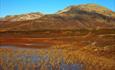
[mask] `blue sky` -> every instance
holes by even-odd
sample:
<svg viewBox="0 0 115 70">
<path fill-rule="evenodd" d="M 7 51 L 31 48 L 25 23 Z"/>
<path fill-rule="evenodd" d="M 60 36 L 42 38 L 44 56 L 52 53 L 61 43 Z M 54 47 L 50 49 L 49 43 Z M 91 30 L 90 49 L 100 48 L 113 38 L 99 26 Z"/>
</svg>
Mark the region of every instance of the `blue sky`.
<svg viewBox="0 0 115 70">
<path fill-rule="evenodd" d="M 115 11 L 115 0 L 0 0 L 0 17 L 2 17 L 8 15 L 13 15 L 26 13 L 37 12 L 41 12 L 47 14 L 55 13 L 56 12 L 63 9 L 68 6 L 73 5 L 85 4 L 89 3 L 93 3 L 101 5 L 106 7 L 114 11 Z"/>
</svg>

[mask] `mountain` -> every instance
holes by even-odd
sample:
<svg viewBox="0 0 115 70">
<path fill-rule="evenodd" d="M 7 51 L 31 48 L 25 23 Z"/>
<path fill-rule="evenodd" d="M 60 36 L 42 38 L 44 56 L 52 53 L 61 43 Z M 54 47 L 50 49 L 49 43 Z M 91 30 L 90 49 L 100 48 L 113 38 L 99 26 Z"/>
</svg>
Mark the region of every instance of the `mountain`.
<svg viewBox="0 0 115 70">
<path fill-rule="evenodd" d="M 7 21 L 20 21 L 31 20 L 41 18 L 39 17 L 43 16 L 43 14 L 38 12 L 36 13 L 31 13 L 18 15 L 12 16 L 7 16 L 3 19 L 0 20 Z"/>
<path fill-rule="evenodd" d="M 73 14 L 77 12 L 82 10 L 83 11 L 90 12 L 97 13 L 107 16 L 108 16 L 112 17 L 110 16 L 115 17 L 115 12 L 111 12 L 113 11 L 109 9 L 99 5 L 95 4 L 81 4 L 83 5 L 79 5 L 75 6 L 77 5 L 70 6 L 66 8 L 63 10 L 58 11 L 57 14 L 62 14 L 67 13 L 65 14 L 70 13 L 68 14 L 72 13 Z"/>
<path fill-rule="evenodd" d="M 0 21 L 0 31 L 31 31 L 44 30 L 46 29 L 51 30 L 49 29 L 54 30 L 63 30 L 70 29 L 68 30 L 83 29 L 91 30 L 94 29 L 115 29 L 115 18 L 114 16 L 115 12 L 113 12 L 110 10 L 104 7 L 94 4 L 82 4 L 84 5 L 72 6 L 68 7 L 63 10 L 60 11 L 54 14 L 39 15 L 35 17 L 32 16 L 31 19 L 27 17 L 24 15 L 13 16 L 11 17 L 14 17 L 9 19 L 5 17 L 4 20 L 5 21 Z M 20 17 L 24 16 L 26 17 L 22 17 L 24 18 L 20 20 L 18 17 L 22 16 Z M 104 13 L 103 11 L 104 9 Z M 110 13 L 107 13 L 108 12 Z"/>
</svg>

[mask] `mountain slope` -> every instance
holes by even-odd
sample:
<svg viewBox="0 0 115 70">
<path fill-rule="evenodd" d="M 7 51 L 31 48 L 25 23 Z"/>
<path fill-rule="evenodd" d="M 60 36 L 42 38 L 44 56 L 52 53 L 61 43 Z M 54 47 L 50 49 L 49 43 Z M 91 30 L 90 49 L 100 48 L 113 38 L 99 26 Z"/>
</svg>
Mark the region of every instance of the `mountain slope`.
<svg viewBox="0 0 115 70">
<path fill-rule="evenodd" d="M 92 8 L 92 4 L 88 4 L 87 6 L 87 3 L 85 7 L 85 5 L 74 6 L 70 6 L 69 9 L 67 8 L 55 14 L 45 15 L 41 16 L 41 17 L 34 19 L 32 18 L 31 20 L 15 21 L 11 22 L 10 20 L 4 21 L 0 21 L 0 31 L 32 31 L 43 30 L 48 29 L 59 30 L 63 30 L 70 29 L 68 30 L 82 29 L 86 29 L 90 30 L 95 29 L 115 29 L 115 20 L 114 16 L 109 16 L 105 14 L 102 13 L 102 15 L 99 11 L 99 10 Z M 79 10 L 77 9 L 82 7 L 84 7 L 83 9 L 79 9 Z M 90 8 L 90 11 L 86 9 L 88 8 L 86 7 Z M 107 12 L 108 11 L 111 11 L 109 10 L 107 8 Z M 102 9 L 106 9 L 106 8 L 103 8 L 102 6 Z M 94 12 L 94 10 L 96 11 L 98 12 Z M 101 8 L 99 5 L 100 9 L 101 9 Z M 113 13 L 115 12 L 110 12 Z"/>
<path fill-rule="evenodd" d="M 115 17 L 115 12 L 113 12 L 109 9 L 99 5 L 95 4 L 81 4 L 83 5 L 71 6 L 70 6 L 66 8 L 63 10 L 58 11 L 57 14 L 71 13 L 75 13 L 74 12 L 82 10 L 83 11 L 90 12 L 97 13 L 107 16 L 111 17 Z"/>
<path fill-rule="evenodd" d="M 31 20 L 39 18 L 42 16 L 43 16 L 43 14 L 38 12 L 39 13 L 31 13 L 18 15 L 12 16 L 7 16 L 3 19 L 0 20 L 7 21 L 20 21 Z"/>
</svg>

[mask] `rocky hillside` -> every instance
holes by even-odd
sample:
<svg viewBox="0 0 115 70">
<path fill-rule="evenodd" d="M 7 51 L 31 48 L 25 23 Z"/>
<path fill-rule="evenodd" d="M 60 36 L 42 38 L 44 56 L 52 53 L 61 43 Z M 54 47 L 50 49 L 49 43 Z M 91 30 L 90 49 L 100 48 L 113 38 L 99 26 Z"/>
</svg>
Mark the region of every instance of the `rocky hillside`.
<svg viewBox="0 0 115 70">
<path fill-rule="evenodd" d="M 16 17 L 23 16 L 25 16 L 25 18 L 23 17 L 21 21 L 20 19 L 13 16 L 13 18 L 12 19 L 4 18 L 5 21 L 0 21 L 0 31 L 33 31 L 49 29 L 58 30 L 63 30 L 70 29 L 68 30 L 77 29 L 86 29 L 90 30 L 95 29 L 115 29 L 115 19 L 114 14 L 115 12 L 113 12 L 110 10 L 101 6 L 94 4 L 82 4 L 84 5 L 72 6 L 68 7 L 65 9 L 56 13 L 57 14 L 43 15 L 41 17 L 41 14 L 37 16 L 27 17 L 27 19 L 25 15 L 20 15 Z M 111 13 L 106 13 L 109 12 Z"/>
<path fill-rule="evenodd" d="M 31 13 L 18 15 L 11 16 L 7 16 L 4 18 L 0 20 L 7 21 L 20 21 L 31 20 L 41 18 L 39 17 L 43 16 L 43 14 L 38 12 L 39 13 Z"/>
<path fill-rule="evenodd" d="M 100 14 L 111 17 L 115 17 L 115 12 L 111 12 L 113 11 L 107 8 L 96 4 L 83 4 L 81 5 L 74 6 L 76 5 L 72 6 L 70 6 L 66 8 L 63 10 L 61 10 L 57 12 L 58 14 L 71 13 L 76 13 L 77 11 L 81 11 L 82 10 L 83 11 L 96 13 Z"/>
</svg>

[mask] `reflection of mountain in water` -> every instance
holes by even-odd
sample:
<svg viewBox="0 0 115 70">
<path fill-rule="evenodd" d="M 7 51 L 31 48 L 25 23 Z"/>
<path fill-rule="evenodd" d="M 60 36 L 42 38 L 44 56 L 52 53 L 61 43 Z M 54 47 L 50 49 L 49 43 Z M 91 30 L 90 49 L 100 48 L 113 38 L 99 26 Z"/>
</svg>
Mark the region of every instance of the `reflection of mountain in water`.
<svg viewBox="0 0 115 70">
<path fill-rule="evenodd" d="M 25 54 L 27 55 L 23 54 L 19 55 L 15 55 L 15 57 L 11 58 L 13 57 L 7 57 L 9 56 L 5 57 L 0 57 L 6 59 L 4 60 L 3 60 L 6 64 L 8 60 L 10 60 L 14 62 L 15 62 L 15 64 L 14 69 L 19 69 L 20 66 L 16 63 L 17 60 L 20 60 L 24 67 L 22 68 L 27 69 L 26 65 L 27 66 L 29 63 L 31 66 L 28 68 L 32 69 L 32 63 L 33 64 L 35 64 L 36 65 L 35 70 L 39 70 L 41 68 L 40 65 L 41 61 L 43 61 L 47 70 L 53 70 L 51 69 L 62 70 L 82 70 L 83 68 L 83 64 L 80 63 L 76 64 L 66 64 L 64 58 L 63 60 L 63 56 L 62 58 L 59 57 L 56 59 L 52 61 L 55 61 L 55 65 L 59 65 L 54 67 L 53 66 L 50 62 L 49 62 L 53 56 L 50 56 L 50 58 L 48 53 L 47 53 L 43 55 L 39 54 L 41 55 L 37 55 L 39 52 L 40 54 L 40 49 L 21 48 L 14 46 L 16 47 L 12 46 L 7 46 L 9 45 L 5 46 L 0 46 L 0 48 L 8 48 L 6 49 L 10 48 L 8 49 L 13 49 L 14 54 L 17 50 L 18 51 L 25 52 L 23 51 L 28 52 L 37 52 L 33 54 Z M 58 48 L 57 53 L 61 55 L 61 51 L 63 50 L 59 49 Z M 51 54 L 52 53 L 54 53 L 56 52 L 52 50 L 54 49 L 50 49 Z M 59 60 L 60 64 L 56 62 L 58 62 L 57 60 L 58 58 L 62 59 L 60 61 Z M 47 52 L 48 50 L 49 49 L 44 49 L 44 52 Z M 2 68 L 1 65 L 0 68 Z"/>
</svg>

